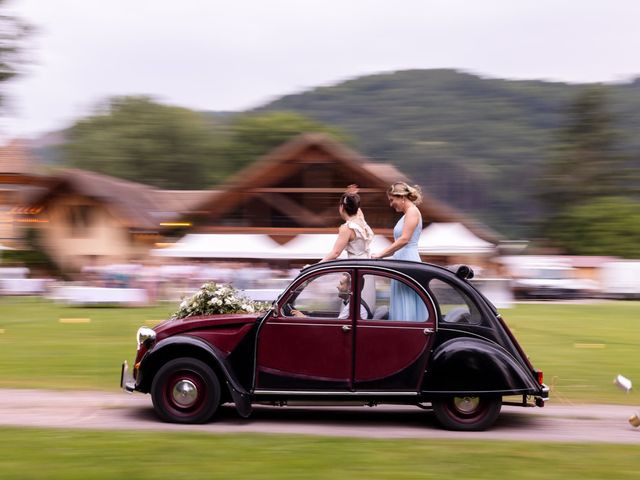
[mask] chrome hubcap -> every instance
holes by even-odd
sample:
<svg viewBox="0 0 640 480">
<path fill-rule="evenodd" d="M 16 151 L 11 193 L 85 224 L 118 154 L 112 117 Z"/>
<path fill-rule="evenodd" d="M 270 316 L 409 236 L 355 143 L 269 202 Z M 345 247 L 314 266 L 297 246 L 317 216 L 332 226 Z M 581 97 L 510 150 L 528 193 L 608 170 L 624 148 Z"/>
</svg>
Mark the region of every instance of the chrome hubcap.
<svg viewBox="0 0 640 480">
<path fill-rule="evenodd" d="M 455 408 L 460 412 L 464 414 L 470 414 L 476 411 L 479 405 L 480 401 L 478 397 L 455 397 L 454 402 Z"/>
<path fill-rule="evenodd" d="M 196 385 L 192 381 L 184 379 L 186 380 L 181 380 L 176 383 L 173 388 L 172 395 L 173 401 L 179 406 L 185 408 L 192 406 L 196 402 L 198 395 L 198 391 Z"/>
</svg>

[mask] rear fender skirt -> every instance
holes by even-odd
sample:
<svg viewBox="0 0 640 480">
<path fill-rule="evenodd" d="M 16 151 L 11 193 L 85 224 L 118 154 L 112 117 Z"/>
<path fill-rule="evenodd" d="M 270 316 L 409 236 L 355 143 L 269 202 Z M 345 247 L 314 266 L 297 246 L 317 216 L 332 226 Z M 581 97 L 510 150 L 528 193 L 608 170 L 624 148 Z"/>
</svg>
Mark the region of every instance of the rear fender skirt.
<svg viewBox="0 0 640 480">
<path fill-rule="evenodd" d="M 540 392 L 541 388 L 534 377 L 520 362 L 499 346 L 482 339 L 470 338 L 456 338 L 445 342 L 437 347 L 433 353 L 425 374 L 422 389 L 422 394 L 439 393 L 497 393 L 505 395 L 514 394 L 536 394 Z"/>
</svg>

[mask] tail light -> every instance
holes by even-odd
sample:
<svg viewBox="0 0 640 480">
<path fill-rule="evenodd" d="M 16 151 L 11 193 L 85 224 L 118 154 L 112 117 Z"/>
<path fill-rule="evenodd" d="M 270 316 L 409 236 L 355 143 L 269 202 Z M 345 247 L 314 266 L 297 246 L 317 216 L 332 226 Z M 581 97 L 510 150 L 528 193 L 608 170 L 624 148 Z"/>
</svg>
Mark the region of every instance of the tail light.
<svg viewBox="0 0 640 480">
<path fill-rule="evenodd" d="M 540 370 L 536 370 L 535 372 L 538 383 L 541 385 L 544 383 L 544 376 L 542 371 Z"/>
</svg>

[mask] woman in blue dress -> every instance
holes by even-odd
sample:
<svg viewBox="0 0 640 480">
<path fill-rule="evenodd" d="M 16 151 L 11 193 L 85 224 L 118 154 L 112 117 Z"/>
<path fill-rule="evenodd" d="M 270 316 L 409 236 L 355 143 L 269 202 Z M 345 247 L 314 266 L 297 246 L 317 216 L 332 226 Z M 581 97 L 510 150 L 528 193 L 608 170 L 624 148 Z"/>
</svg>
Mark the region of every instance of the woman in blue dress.
<svg viewBox="0 0 640 480">
<path fill-rule="evenodd" d="M 422 230 L 422 216 L 417 206 L 421 201 L 422 197 L 419 187 L 409 185 L 403 182 L 397 182 L 390 186 L 387 194 L 391 208 L 403 215 L 394 227 L 394 242 L 384 250 L 370 257 L 375 258 L 382 258 L 390 256 L 394 259 L 400 260 L 421 261 L 418 251 L 418 240 Z M 393 281 L 391 287 L 391 295 L 389 319 L 401 321 L 425 321 L 428 315 L 425 304 L 414 290 L 400 282 Z"/>
</svg>

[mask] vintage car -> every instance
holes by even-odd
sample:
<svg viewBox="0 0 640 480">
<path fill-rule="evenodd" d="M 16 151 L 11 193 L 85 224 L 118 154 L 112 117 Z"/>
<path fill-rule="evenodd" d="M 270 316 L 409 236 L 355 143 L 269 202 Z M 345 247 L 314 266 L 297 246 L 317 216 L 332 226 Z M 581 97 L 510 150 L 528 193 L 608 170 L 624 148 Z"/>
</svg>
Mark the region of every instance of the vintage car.
<svg viewBox="0 0 640 480">
<path fill-rule="evenodd" d="M 249 417 L 253 405 L 321 404 L 352 405 L 406 404 L 432 410 L 442 427 L 457 430 L 481 430 L 492 426 L 504 404 L 542 407 L 549 396 L 541 371 L 534 368 L 494 306 L 468 282 L 474 272 L 464 265 L 452 270 L 425 263 L 390 260 L 337 260 L 305 267 L 264 314 L 230 314 L 170 319 L 152 329 L 144 326 L 137 331 L 138 347 L 132 373 L 125 361 L 122 367 L 121 385 L 126 391 L 150 393 L 156 413 L 165 422 L 200 423 L 209 421 L 222 403 L 233 403 L 240 416 Z"/>
</svg>

